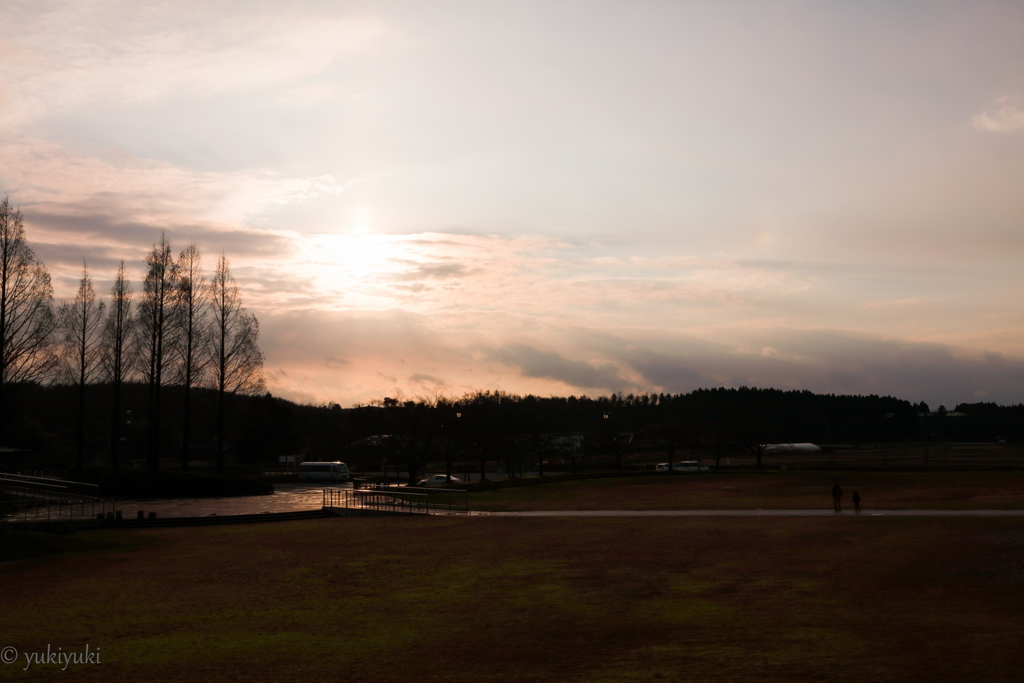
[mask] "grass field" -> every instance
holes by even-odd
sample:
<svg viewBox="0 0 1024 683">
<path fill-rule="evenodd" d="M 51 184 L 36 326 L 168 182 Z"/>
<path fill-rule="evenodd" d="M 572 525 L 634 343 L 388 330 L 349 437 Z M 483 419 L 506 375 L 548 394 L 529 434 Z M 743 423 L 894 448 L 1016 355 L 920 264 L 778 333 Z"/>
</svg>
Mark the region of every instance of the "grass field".
<svg viewBox="0 0 1024 683">
<path fill-rule="evenodd" d="M 31 558 L 0 563 L 4 643 L 22 652 L 101 647 L 101 664 L 68 667 L 0 665 L 0 679 L 13 680 L 237 681 L 698 681 L 1019 681 L 1024 659 L 1024 532 L 1017 518 L 785 518 L 689 519 L 419 518 L 345 518 L 246 526 L 83 532 L 71 537 L 22 536 L 15 552 Z"/>
<path fill-rule="evenodd" d="M 716 473 L 584 480 L 510 488 L 470 494 L 471 509 L 495 511 L 509 510 L 682 509 L 807 509 L 832 507 L 831 490 L 833 479 L 838 478 L 844 490 L 844 505 L 852 507 L 851 497 L 854 490 L 859 490 L 865 509 L 1024 509 L 1024 471 L 929 472 L 745 472 Z"/>
</svg>

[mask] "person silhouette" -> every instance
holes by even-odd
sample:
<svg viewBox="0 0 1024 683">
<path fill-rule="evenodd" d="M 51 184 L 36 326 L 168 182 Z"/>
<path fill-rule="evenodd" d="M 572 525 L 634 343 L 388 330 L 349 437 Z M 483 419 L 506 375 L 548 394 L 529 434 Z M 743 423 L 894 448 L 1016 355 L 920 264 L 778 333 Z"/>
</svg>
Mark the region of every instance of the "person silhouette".
<svg viewBox="0 0 1024 683">
<path fill-rule="evenodd" d="M 837 478 L 834 481 L 832 488 L 832 493 L 834 504 L 834 511 L 841 512 L 841 499 L 843 495 L 842 487 L 840 485 Z"/>
<path fill-rule="evenodd" d="M 855 507 L 855 511 L 859 513 L 861 509 L 860 505 L 861 499 L 858 491 L 854 490 L 852 497 L 852 500 Z"/>
</svg>

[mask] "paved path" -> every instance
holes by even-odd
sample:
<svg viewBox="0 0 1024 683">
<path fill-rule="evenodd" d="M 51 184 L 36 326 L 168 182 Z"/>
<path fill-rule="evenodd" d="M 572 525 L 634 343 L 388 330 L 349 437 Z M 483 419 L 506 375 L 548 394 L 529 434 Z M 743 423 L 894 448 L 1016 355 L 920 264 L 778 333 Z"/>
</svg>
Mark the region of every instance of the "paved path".
<svg viewBox="0 0 1024 683">
<path fill-rule="evenodd" d="M 470 515 L 505 517 L 852 517 L 883 516 L 908 517 L 1024 517 L 1024 510 L 865 510 L 859 513 L 847 510 L 837 513 L 830 509 L 756 509 L 752 510 L 564 510 L 542 511 L 505 511 L 499 512 L 471 511 Z"/>
</svg>

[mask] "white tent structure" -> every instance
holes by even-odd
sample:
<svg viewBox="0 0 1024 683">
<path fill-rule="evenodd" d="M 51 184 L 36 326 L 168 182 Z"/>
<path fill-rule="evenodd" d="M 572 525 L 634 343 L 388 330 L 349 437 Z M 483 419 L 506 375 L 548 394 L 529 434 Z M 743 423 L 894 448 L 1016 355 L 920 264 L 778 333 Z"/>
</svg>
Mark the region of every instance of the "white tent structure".
<svg viewBox="0 0 1024 683">
<path fill-rule="evenodd" d="M 813 443 L 790 443 L 786 444 L 769 444 L 765 449 L 765 453 L 817 453 L 821 452 L 821 448 Z"/>
</svg>

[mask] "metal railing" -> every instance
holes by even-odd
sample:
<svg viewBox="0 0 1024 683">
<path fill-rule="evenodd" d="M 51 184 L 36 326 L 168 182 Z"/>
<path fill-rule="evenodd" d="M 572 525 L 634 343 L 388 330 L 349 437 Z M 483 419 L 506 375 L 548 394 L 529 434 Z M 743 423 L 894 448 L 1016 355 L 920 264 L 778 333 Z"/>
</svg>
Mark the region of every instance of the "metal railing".
<svg viewBox="0 0 1024 683">
<path fill-rule="evenodd" d="M 362 509 L 397 513 L 420 514 L 430 514 L 436 512 L 468 512 L 468 499 L 466 491 L 449 489 L 430 489 L 402 487 L 388 487 L 380 485 L 369 485 L 365 488 L 357 489 L 323 489 L 323 507 L 330 508 Z"/>
<path fill-rule="evenodd" d="M 95 496 L 99 489 L 99 485 L 90 483 L 72 481 L 56 477 L 44 477 L 36 475 L 29 475 L 18 473 L 5 473 L 0 473 L 0 488 L 9 483 L 18 483 L 28 487 L 37 486 L 41 488 L 54 486 L 62 488 L 70 493 Z"/>
<path fill-rule="evenodd" d="M 0 474 L 0 502 L 14 509 L 0 518 L 6 521 L 34 521 L 60 519 L 95 518 L 98 513 L 104 517 L 115 512 L 115 504 L 113 499 L 73 491 L 74 488 L 97 493 L 99 486 L 92 484 L 23 475 Z"/>
<path fill-rule="evenodd" d="M 360 489 L 375 492 L 392 492 L 396 491 L 428 495 L 430 509 L 451 511 L 468 512 L 468 491 L 459 489 L 416 487 L 396 487 L 379 484 L 367 484 Z"/>
</svg>

